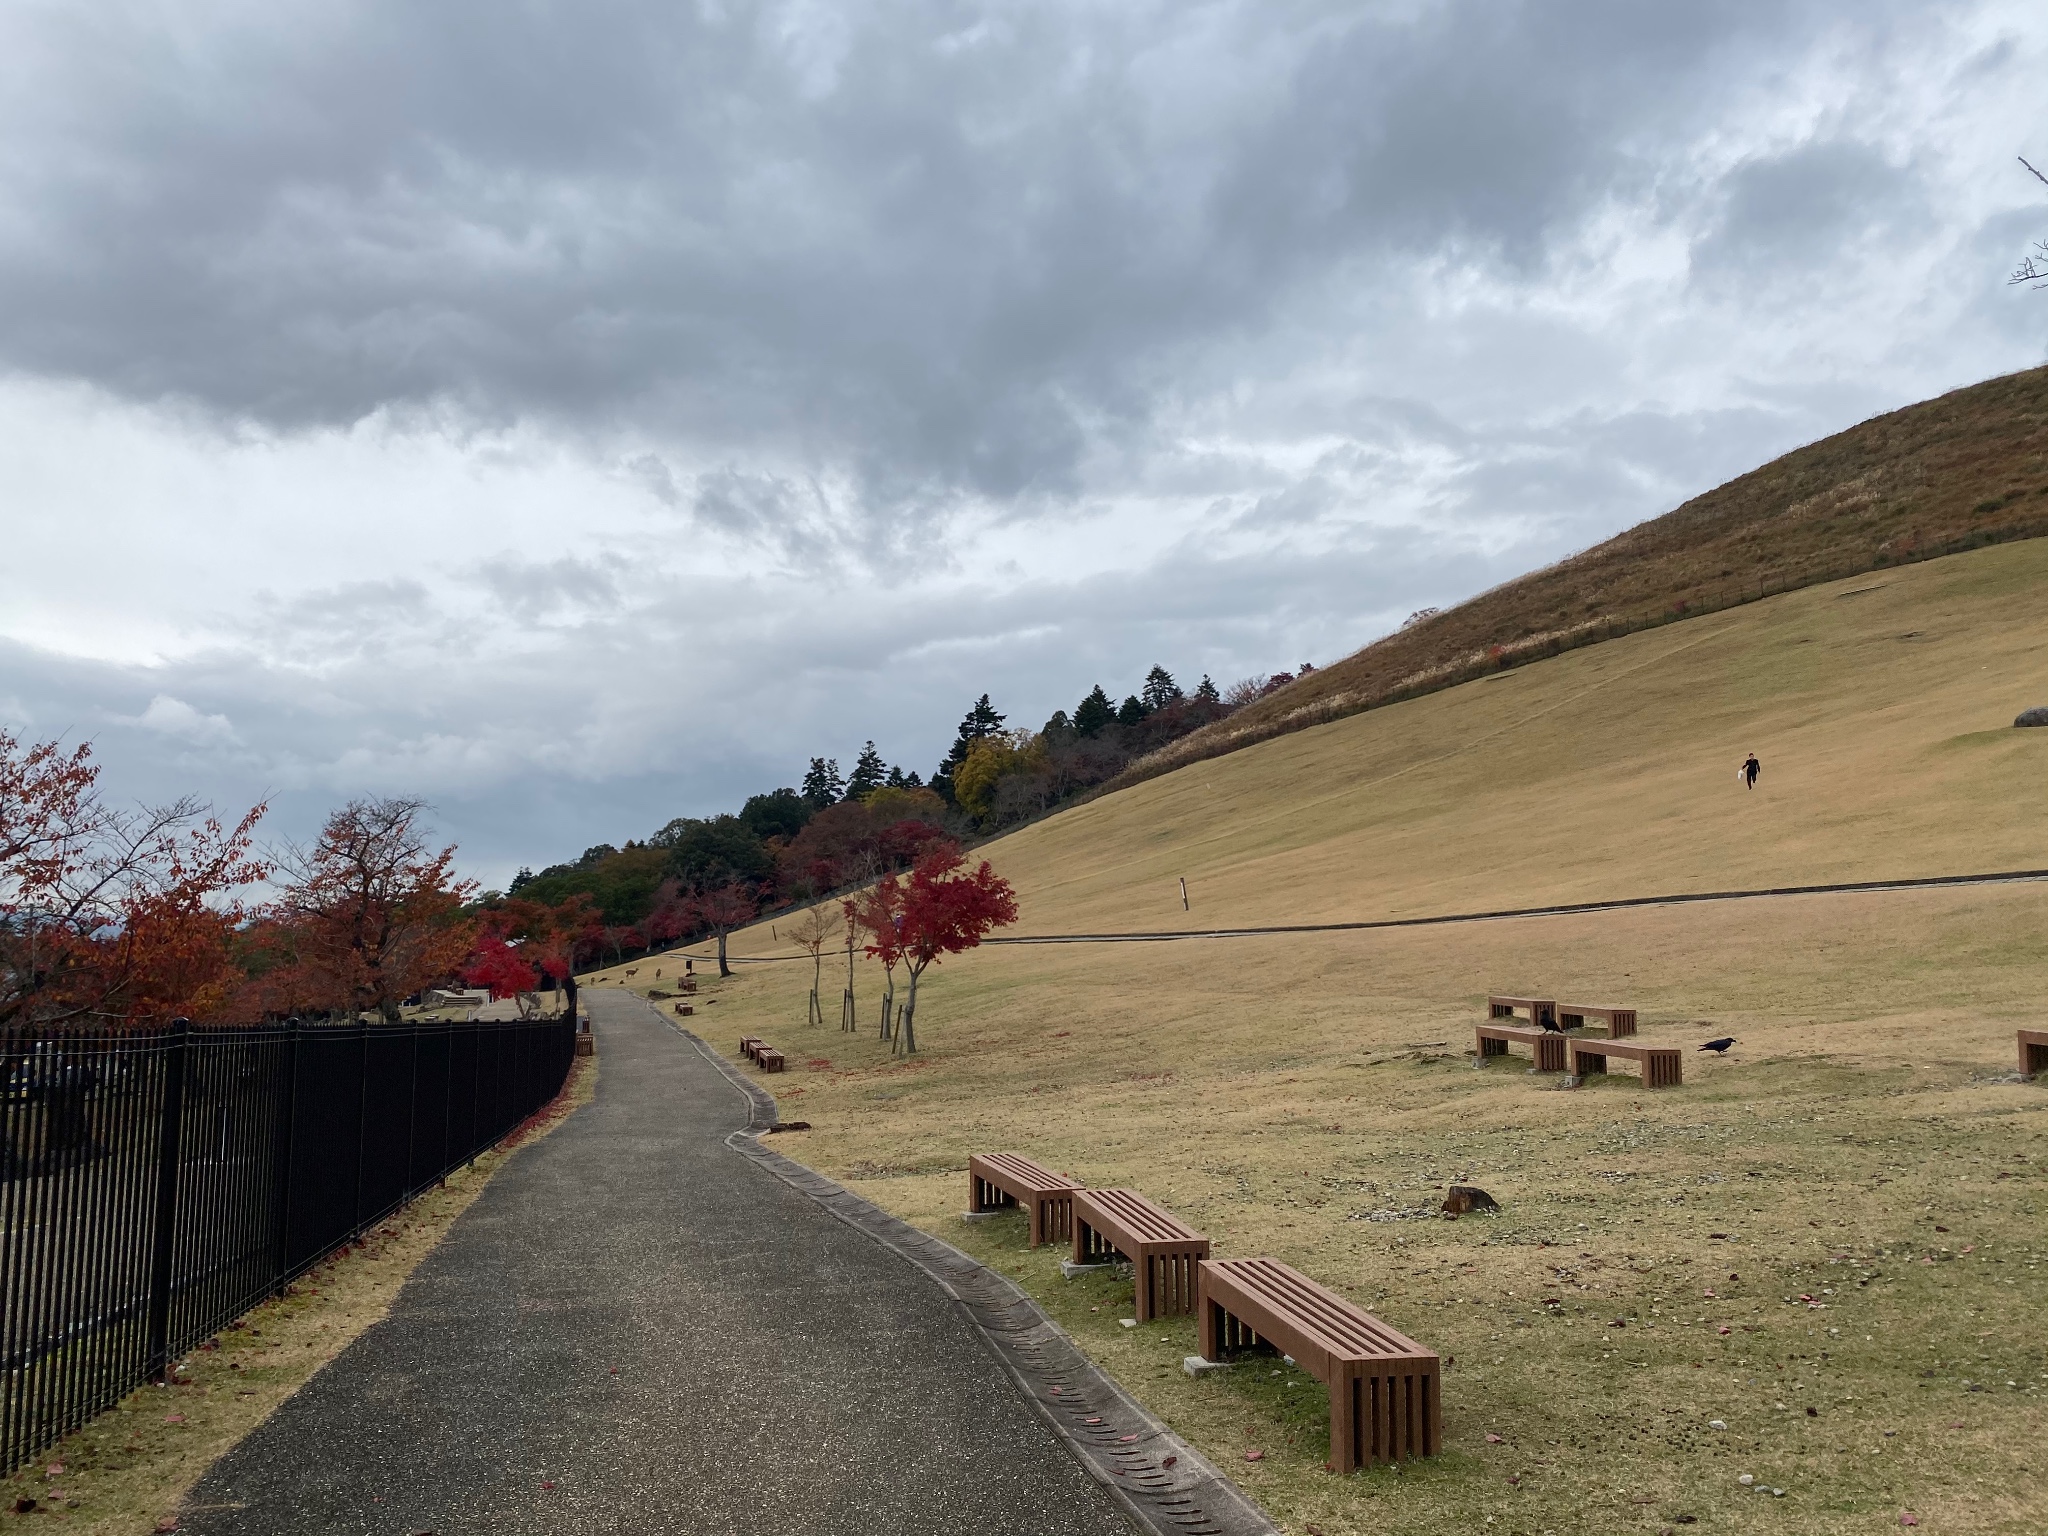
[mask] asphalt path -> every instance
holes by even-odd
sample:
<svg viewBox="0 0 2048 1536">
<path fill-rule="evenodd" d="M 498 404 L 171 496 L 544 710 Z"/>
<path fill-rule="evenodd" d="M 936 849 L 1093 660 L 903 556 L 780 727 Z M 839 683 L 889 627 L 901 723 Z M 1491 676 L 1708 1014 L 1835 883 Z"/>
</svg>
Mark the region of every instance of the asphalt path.
<svg viewBox="0 0 2048 1536">
<path fill-rule="evenodd" d="M 1133 1527 L 1017 1389 L 963 1313 L 926 1274 L 726 1146 L 726 1135 L 749 1121 L 746 1098 L 701 1054 L 630 993 L 587 990 L 601 1050 L 597 1098 L 549 1135 L 513 1155 L 404 1287 L 393 1309 L 205 1475 L 179 1517 L 187 1536 L 729 1532 L 1130 1534 Z"/>
</svg>

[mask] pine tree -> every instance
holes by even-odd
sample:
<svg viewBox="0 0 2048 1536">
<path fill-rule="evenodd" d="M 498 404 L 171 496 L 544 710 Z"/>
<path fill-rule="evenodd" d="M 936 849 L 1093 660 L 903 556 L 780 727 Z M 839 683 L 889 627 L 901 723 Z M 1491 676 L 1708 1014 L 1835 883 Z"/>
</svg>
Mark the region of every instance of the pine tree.
<svg viewBox="0 0 2048 1536">
<path fill-rule="evenodd" d="M 931 786 L 949 803 L 953 802 L 952 772 L 964 761 L 977 742 L 1000 731 L 1007 717 L 994 709 L 988 694 L 984 693 L 963 719 L 953 746 L 933 776 Z"/>
<path fill-rule="evenodd" d="M 910 787 L 900 766 L 891 766 L 885 781 L 885 786 L 894 789 L 904 789 Z"/>
<path fill-rule="evenodd" d="M 821 809 L 837 802 L 843 795 L 845 786 L 835 759 L 812 757 L 800 792 L 803 799 L 815 809 Z"/>
<path fill-rule="evenodd" d="M 883 760 L 877 750 L 873 741 L 868 740 L 859 754 L 855 765 L 846 782 L 845 799 L 857 801 L 862 800 L 870 793 L 885 784 L 887 771 Z"/>
<path fill-rule="evenodd" d="M 1220 702 L 1220 693 L 1210 677 L 1205 672 L 1194 695 L 1195 700 L 1205 703 L 1215 704 Z"/>
<path fill-rule="evenodd" d="M 1171 675 L 1161 666 L 1155 664 L 1148 673 L 1141 689 L 1140 696 L 1148 713 L 1155 712 L 1181 700 L 1185 696 Z"/>
<path fill-rule="evenodd" d="M 1141 724 L 1149 712 L 1144 704 L 1137 696 L 1128 696 L 1117 712 L 1118 724 L 1129 727 Z"/>
<path fill-rule="evenodd" d="M 1094 737 L 1116 720 L 1116 708 L 1099 683 L 1077 707 L 1072 722 L 1082 737 Z"/>
</svg>

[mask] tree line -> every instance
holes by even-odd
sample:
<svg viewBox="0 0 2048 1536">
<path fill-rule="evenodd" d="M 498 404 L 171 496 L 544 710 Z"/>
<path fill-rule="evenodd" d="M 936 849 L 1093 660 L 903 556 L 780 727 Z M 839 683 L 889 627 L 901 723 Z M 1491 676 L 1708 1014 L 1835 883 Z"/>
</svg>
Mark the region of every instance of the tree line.
<svg viewBox="0 0 2048 1536">
<path fill-rule="evenodd" d="M 201 1025 L 301 1018 L 393 1020 L 426 989 L 464 981 L 533 1007 L 543 980 L 568 981 L 600 922 L 587 897 L 550 905 L 486 896 L 454 873 L 455 849 L 428 838 L 422 801 L 404 798 L 354 800 L 332 812 L 311 842 L 259 847 L 255 834 L 267 808 L 259 803 L 230 826 L 195 799 L 126 810 L 105 799 L 90 744 L 27 743 L 0 729 L 0 1030 L 149 1025 L 184 1016 Z"/>
<path fill-rule="evenodd" d="M 1118 704 L 1099 683 L 1072 710 L 1058 710 L 1039 732 L 1007 729 L 1007 718 L 984 693 L 964 715 L 950 750 L 928 779 L 887 763 L 870 738 L 844 774 L 836 757 L 813 756 L 800 784 L 755 793 L 734 813 L 672 820 L 643 839 L 591 847 L 574 861 L 518 873 L 504 898 L 551 909 L 580 896 L 592 912 L 579 956 L 616 961 L 659 947 L 704 938 L 723 938 L 767 910 L 796 907 L 915 868 L 921 854 L 1040 815 L 1117 774 L 1127 763 L 1294 680 L 1291 673 L 1249 678 L 1222 691 L 1206 676 L 1188 693 L 1163 666 L 1154 665 L 1138 689 Z"/>
</svg>

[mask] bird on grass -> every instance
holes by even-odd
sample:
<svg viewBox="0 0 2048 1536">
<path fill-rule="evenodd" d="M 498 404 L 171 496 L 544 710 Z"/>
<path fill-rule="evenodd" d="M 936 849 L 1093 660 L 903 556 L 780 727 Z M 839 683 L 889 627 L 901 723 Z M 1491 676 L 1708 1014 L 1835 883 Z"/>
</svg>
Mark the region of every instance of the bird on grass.
<svg viewBox="0 0 2048 1536">
<path fill-rule="evenodd" d="M 1736 1041 L 1736 1037 L 1723 1037 L 1703 1043 L 1697 1049 L 1701 1051 L 1709 1051 L 1719 1054 L 1724 1054 Z"/>
</svg>

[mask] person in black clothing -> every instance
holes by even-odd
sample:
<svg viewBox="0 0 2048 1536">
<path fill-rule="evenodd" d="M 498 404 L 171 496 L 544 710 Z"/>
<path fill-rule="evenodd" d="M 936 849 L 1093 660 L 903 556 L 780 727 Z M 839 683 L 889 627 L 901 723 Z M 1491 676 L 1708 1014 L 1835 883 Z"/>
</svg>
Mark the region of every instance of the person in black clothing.
<svg viewBox="0 0 2048 1536">
<path fill-rule="evenodd" d="M 1760 763 L 1753 751 L 1747 757 L 1739 770 L 1739 775 L 1743 780 L 1747 788 L 1753 790 L 1760 773 Z"/>
</svg>

